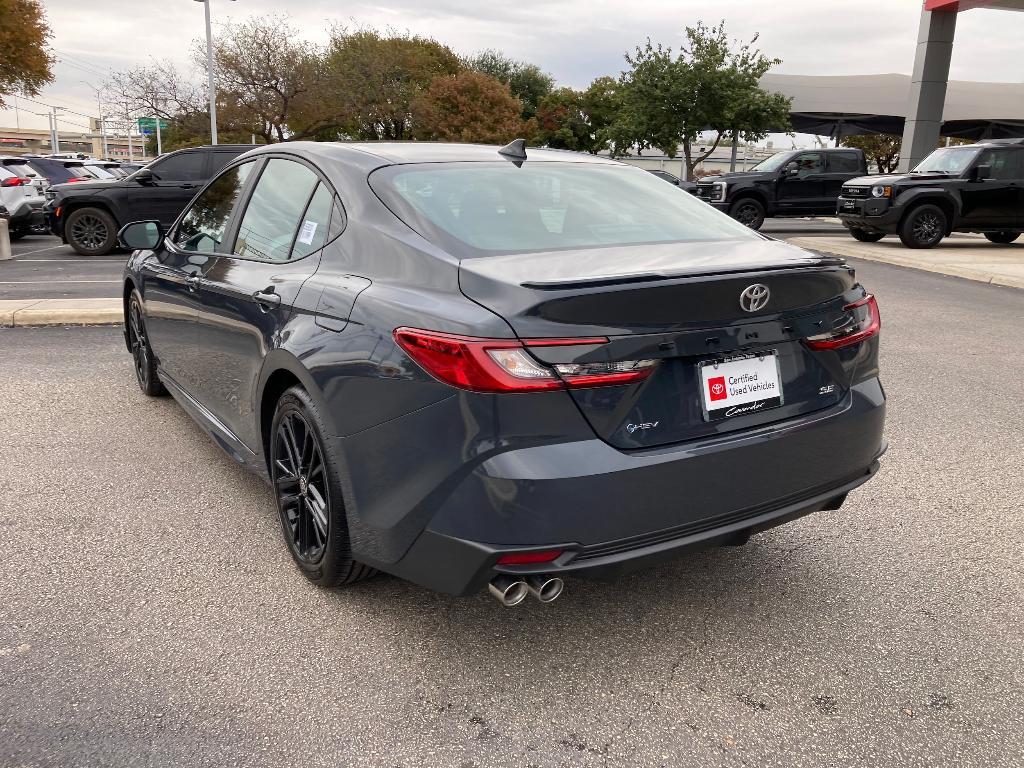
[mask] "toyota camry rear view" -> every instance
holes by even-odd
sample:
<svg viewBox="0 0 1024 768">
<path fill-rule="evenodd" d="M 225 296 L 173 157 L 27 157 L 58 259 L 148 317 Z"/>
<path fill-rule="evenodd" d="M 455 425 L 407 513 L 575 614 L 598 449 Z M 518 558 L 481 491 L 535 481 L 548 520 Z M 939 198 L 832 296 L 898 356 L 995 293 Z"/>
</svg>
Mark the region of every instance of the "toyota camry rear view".
<svg viewBox="0 0 1024 768">
<path fill-rule="evenodd" d="M 543 150 L 420 143 L 339 144 L 297 142 L 263 147 L 241 155 L 208 184 L 167 232 L 155 221 L 131 223 L 121 231 L 122 244 L 136 249 L 125 271 L 126 340 L 144 393 L 171 393 L 229 454 L 269 480 L 277 499 L 284 539 L 300 571 L 324 587 L 350 583 L 380 570 L 453 595 L 488 589 L 506 605 L 558 598 L 566 575 L 607 578 L 705 547 L 742 543 L 753 533 L 819 510 L 834 510 L 878 469 L 886 401 L 878 378 L 879 308 L 848 264 L 764 237 L 648 173 L 601 157 Z"/>
</svg>

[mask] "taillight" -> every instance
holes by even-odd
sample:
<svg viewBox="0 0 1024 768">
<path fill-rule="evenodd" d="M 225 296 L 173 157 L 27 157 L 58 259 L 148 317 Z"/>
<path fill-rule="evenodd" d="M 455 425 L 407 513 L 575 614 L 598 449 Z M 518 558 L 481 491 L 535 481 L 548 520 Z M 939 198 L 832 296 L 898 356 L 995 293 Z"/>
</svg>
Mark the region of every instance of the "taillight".
<svg viewBox="0 0 1024 768">
<path fill-rule="evenodd" d="M 15 176 L 14 177 L 4 178 L 0 183 L 0 187 L 4 187 L 6 188 L 27 185 L 31 184 L 30 179 Z"/>
<path fill-rule="evenodd" d="M 536 360 L 526 349 L 532 346 L 564 346 L 597 345 L 607 343 L 608 338 L 550 339 L 519 340 L 475 338 L 409 328 L 397 328 L 394 333 L 395 340 L 413 359 L 431 375 L 443 382 L 462 389 L 479 392 L 526 392 L 628 384 L 645 379 L 654 370 L 656 360 L 648 360 L 546 365 Z"/>
<path fill-rule="evenodd" d="M 835 329 L 829 333 L 809 337 L 804 341 L 811 350 L 833 350 L 859 343 L 879 333 L 881 326 L 880 314 L 875 297 L 868 293 L 861 299 L 844 307 L 844 311 L 851 312 L 850 321 L 842 327 Z"/>
<path fill-rule="evenodd" d="M 69 183 L 80 182 L 88 180 L 93 177 L 71 177 L 66 181 Z"/>
</svg>

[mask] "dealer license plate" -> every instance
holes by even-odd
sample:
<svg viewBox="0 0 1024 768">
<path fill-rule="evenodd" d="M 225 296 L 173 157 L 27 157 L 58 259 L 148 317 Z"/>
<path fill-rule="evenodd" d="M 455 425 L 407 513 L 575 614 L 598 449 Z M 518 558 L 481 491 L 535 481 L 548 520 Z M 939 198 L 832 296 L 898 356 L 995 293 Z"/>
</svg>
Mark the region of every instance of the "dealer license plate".
<svg viewBox="0 0 1024 768">
<path fill-rule="evenodd" d="M 784 401 L 777 353 L 773 351 L 758 355 L 748 355 L 720 360 L 702 362 L 699 366 L 704 417 L 708 421 L 732 418 L 781 406 Z"/>
</svg>

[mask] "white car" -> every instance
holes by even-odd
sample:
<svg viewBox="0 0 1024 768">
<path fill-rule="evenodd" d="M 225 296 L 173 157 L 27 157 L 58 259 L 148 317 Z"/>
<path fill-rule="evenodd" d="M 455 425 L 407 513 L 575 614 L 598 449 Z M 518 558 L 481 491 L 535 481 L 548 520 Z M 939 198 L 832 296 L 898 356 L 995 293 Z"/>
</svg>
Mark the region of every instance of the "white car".
<svg viewBox="0 0 1024 768">
<path fill-rule="evenodd" d="M 40 186 L 37 186 L 32 177 L 19 175 L 8 167 L 0 165 L 0 203 L 9 213 L 9 232 L 11 240 L 16 240 L 45 225 L 43 210 L 44 197 Z"/>
</svg>

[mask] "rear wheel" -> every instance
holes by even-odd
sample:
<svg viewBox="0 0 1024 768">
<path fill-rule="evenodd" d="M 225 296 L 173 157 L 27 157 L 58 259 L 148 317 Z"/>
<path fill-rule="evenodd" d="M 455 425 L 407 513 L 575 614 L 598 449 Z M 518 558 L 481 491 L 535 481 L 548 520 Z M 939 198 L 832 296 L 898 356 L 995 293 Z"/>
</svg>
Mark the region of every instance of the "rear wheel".
<svg viewBox="0 0 1024 768">
<path fill-rule="evenodd" d="M 334 461 L 323 438 L 324 427 L 315 405 L 305 390 L 294 386 L 283 394 L 277 405 L 271 427 L 270 442 L 270 469 L 285 539 L 294 560 L 307 578 L 318 585 L 330 587 L 353 583 L 374 574 L 374 569 L 353 560 L 341 487 Z"/>
<path fill-rule="evenodd" d="M 877 242 L 885 237 L 885 233 L 877 233 L 855 228 L 850 228 L 849 231 L 852 237 L 857 240 L 863 242 Z"/>
<path fill-rule="evenodd" d="M 985 236 L 990 242 L 998 244 L 1009 244 L 1017 240 L 1021 236 L 1021 232 L 1005 231 L 999 232 L 985 233 Z"/>
<path fill-rule="evenodd" d="M 95 256 L 104 255 L 113 250 L 116 244 L 117 226 L 112 216 L 101 208 L 85 207 L 71 211 L 66 220 L 64 230 L 67 241 L 78 254 L 86 256 Z"/>
<path fill-rule="evenodd" d="M 751 229 L 758 230 L 763 224 L 765 217 L 765 207 L 761 202 L 753 198 L 742 198 L 733 204 L 729 211 L 730 216 Z"/>
<path fill-rule="evenodd" d="M 904 245 L 909 248 L 920 249 L 932 248 L 942 240 L 947 230 L 948 220 L 944 211 L 936 205 L 926 204 L 915 208 L 905 215 L 900 225 L 899 236 Z"/>
<path fill-rule="evenodd" d="M 19 226 L 9 229 L 9 239 L 13 242 L 21 239 L 29 233 L 29 227 L 22 225 L 24 226 Z"/>
<path fill-rule="evenodd" d="M 133 289 L 129 303 L 128 314 L 126 321 L 129 344 L 139 385 L 144 394 L 153 397 L 168 394 L 157 375 L 155 361 L 150 347 L 143 314 L 141 297 L 137 291 Z"/>
</svg>

